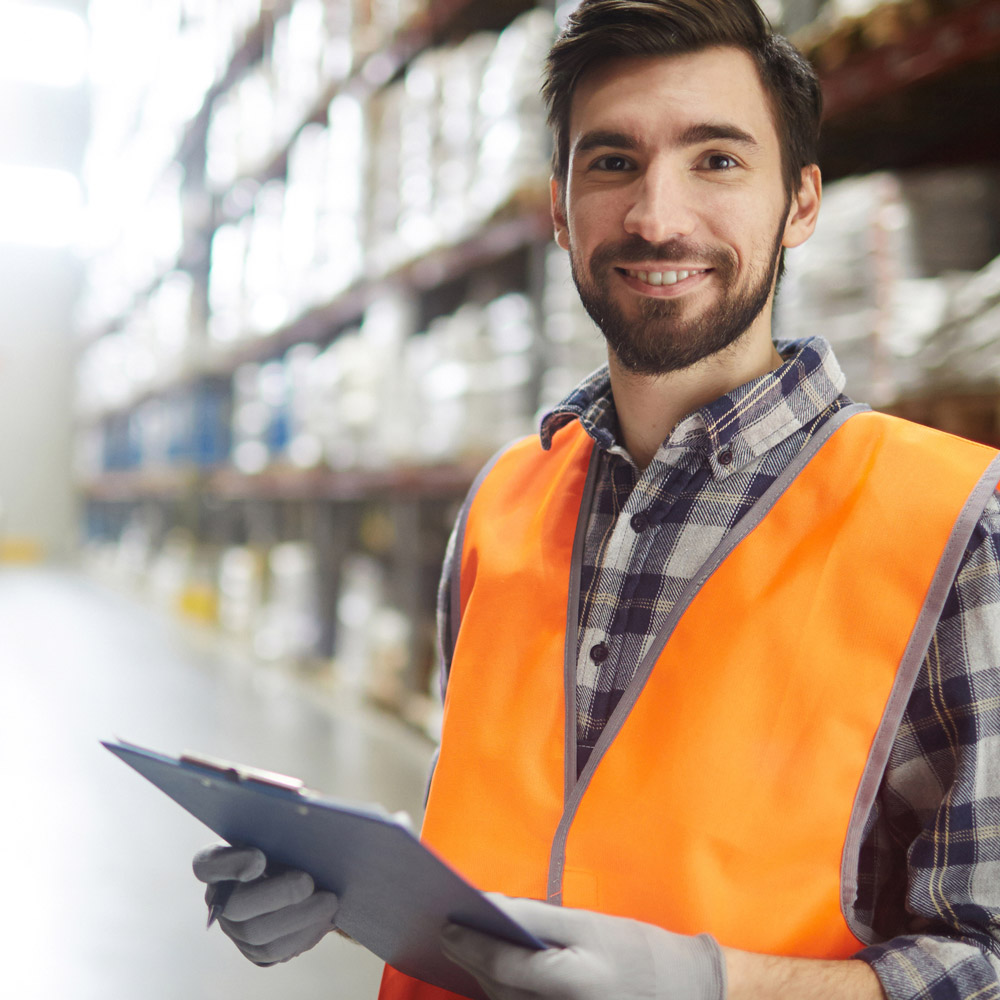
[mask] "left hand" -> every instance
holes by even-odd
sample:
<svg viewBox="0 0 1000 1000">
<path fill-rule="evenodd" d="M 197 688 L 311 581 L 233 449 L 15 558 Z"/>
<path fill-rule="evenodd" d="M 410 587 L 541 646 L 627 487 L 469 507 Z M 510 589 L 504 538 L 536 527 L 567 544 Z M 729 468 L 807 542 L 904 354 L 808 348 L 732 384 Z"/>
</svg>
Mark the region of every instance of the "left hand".
<svg viewBox="0 0 1000 1000">
<path fill-rule="evenodd" d="M 694 937 L 675 934 L 647 923 L 585 910 L 565 908 L 537 901 L 490 894 L 490 899 L 520 925 L 554 947 L 536 952 L 451 923 L 442 934 L 444 954 L 476 977 L 491 1000 L 609 1000 L 726 1000 L 725 962 L 719 944 L 707 934 Z"/>
<path fill-rule="evenodd" d="M 271 878 L 265 875 L 268 859 L 261 850 L 214 844 L 198 852 L 193 863 L 194 873 L 199 880 L 207 883 L 206 901 L 211 907 L 218 884 L 234 881 L 238 883 L 219 917 L 219 926 L 246 958 L 258 965 L 265 966 L 287 961 L 313 947 L 328 933 L 335 930 L 334 921 L 339 902 L 335 894 L 316 889 L 311 877 L 303 871 L 285 870 Z"/>
</svg>

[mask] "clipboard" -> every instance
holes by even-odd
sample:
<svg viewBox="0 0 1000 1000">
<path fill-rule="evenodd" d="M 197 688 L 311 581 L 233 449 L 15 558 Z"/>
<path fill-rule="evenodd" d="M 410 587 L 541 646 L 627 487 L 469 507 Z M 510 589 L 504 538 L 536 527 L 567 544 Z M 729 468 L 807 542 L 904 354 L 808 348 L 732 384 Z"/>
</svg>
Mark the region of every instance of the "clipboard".
<svg viewBox="0 0 1000 1000">
<path fill-rule="evenodd" d="M 455 922 L 530 949 L 541 950 L 547 946 L 515 922 L 418 840 L 408 827 L 379 806 L 347 804 L 308 789 L 297 779 L 209 757 L 186 753 L 177 759 L 123 741 L 101 743 L 228 843 L 258 847 L 273 861 L 309 872 L 317 885 L 340 896 L 336 926 L 391 966 L 410 976 L 476 1000 L 487 1000 L 476 979 L 442 955 L 439 934 L 446 922 Z"/>
</svg>

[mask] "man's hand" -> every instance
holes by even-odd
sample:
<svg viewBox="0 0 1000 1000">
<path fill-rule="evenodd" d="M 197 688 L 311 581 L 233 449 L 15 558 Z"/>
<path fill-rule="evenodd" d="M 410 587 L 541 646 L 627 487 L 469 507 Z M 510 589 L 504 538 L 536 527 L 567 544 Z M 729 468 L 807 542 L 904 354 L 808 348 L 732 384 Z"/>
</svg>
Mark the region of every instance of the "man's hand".
<svg viewBox="0 0 1000 1000">
<path fill-rule="evenodd" d="M 513 899 L 490 893 L 491 900 L 525 928 L 554 947 L 538 953 L 450 923 L 442 934 L 444 953 L 478 979 L 491 1000 L 609 1000 L 723 1000 L 726 996 L 725 962 L 718 944 L 708 935 L 693 937 L 677 935 L 646 923 L 584 910 L 562 908 L 534 900 Z"/>
<path fill-rule="evenodd" d="M 219 917 L 219 925 L 247 958 L 258 965 L 265 966 L 287 961 L 316 945 L 327 933 L 335 929 L 333 921 L 338 907 L 336 894 L 316 889 L 311 877 L 305 872 L 290 870 L 273 875 L 266 873 L 267 857 L 256 848 L 235 848 L 224 845 L 213 845 L 198 852 L 193 861 L 195 877 L 208 884 L 205 898 L 210 907 L 218 887 L 227 882 L 238 882 Z"/>
</svg>

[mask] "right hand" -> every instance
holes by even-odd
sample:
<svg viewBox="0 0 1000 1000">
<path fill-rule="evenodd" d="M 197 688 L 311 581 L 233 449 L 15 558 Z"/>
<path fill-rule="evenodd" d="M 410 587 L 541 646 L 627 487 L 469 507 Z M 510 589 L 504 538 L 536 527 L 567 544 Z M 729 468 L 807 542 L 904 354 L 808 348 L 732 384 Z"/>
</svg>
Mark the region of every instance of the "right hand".
<svg viewBox="0 0 1000 1000">
<path fill-rule="evenodd" d="M 232 939 L 242 954 L 257 965 L 265 966 L 287 961 L 313 947 L 329 932 L 335 930 L 334 918 L 338 908 L 338 897 L 333 893 L 317 889 L 308 873 L 296 870 L 284 870 L 277 874 L 265 873 L 268 858 L 257 848 L 237 848 L 217 843 L 196 853 L 193 863 L 194 875 L 207 885 L 205 900 L 210 906 L 217 884 L 228 881 L 239 882 L 218 919 L 223 932 Z"/>
</svg>

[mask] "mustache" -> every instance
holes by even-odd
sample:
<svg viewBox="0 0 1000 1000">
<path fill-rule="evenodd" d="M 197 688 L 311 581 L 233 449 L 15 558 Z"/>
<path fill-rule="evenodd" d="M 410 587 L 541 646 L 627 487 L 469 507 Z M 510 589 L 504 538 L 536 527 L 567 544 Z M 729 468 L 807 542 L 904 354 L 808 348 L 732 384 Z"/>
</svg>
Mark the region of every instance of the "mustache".
<svg viewBox="0 0 1000 1000">
<path fill-rule="evenodd" d="M 690 264 L 697 263 L 728 273 L 734 267 L 730 255 L 720 248 L 676 238 L 665 242 L 653 243 L 633 234 L 624 240 L 604 243 L 597 247 L 591 256 L 590 267 L 592 274 L 613 264 L 641 263 L 655 261 L 666 263 L 681 262 Z"/>
</svg>

